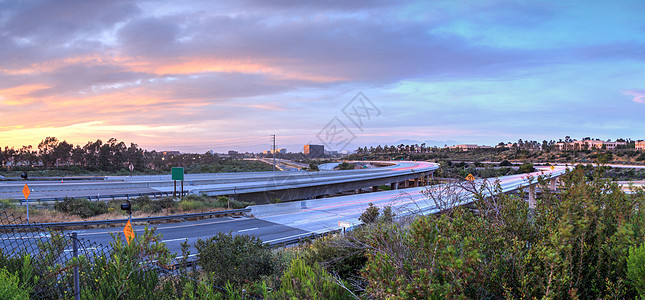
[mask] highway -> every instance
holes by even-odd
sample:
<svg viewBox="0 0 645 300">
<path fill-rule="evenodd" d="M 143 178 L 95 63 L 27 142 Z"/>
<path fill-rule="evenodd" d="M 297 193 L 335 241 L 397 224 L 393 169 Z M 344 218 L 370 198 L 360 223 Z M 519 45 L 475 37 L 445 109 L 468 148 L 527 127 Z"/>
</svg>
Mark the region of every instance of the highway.
<svg viewBox="0 0 645 300">
<path fill-rule="evenodd" d="M 360 224 L 358 218 L 370 202 L 379 207 L 392 206 L 394 214 L 401 215 L 416 213 L 429 214 L 438 211 L 437 207 L 425 194 L 429 191 L 440 191 L 445 185 L 417 187 L 328 198 L 251 206 L 250 216 L 218 218 L 157 225 L 157 233 L 162 234 L 162 239 L 173 253 L 180 254 L 180 243 L 186 240 L 192 245 L 198 239 L 206 239 L 219 232 L 230 232 L 234 234 L 251 234 L 257 236 L 265 242 L 273 244 L 280 243 L 295 238 L 308 236 L 315 233 L 323 233 L 339 229 L 339 221 L 348 223 L 352 226 Z M 546 168 L 530 174 L 512 175 L 497 178 L 504 192 L 508 192 L 529 186 L 527 177 L 541 175 L 557 177 L 563 174 L 568 167 L 555 167 L 555 169 Z M 90 229 L 77 231 L 79 237 L 106 245 L 112 240 L 111 233 L 123 238 L 122 228 L 109 228 L 107 229 Z M 459 196 L 458 203 L 463 204 L 472 201 L 472 195 L 462 189 L 457 188 L 453 190 Z M 396 168 L 418 168 L 422 163 L 406 162 Z M 143 232 L 143 226 L 134 226 L 136 232 Z M 473 185 L 481 185 L 484 180 L 475 180 Z M 11 238 L 1 234 L 0 238 Z M 487 179 L 490 183 L 496 179 Z M 190 252 L 195 253 L 194 247 Z"/>
<path fill-rule="evenodd" d="M 415 175 L 423 176 L 437 169 L 438 165 L 433 163 L 399 162 L 380 162 L 388 165 L 378 168 L 370 168 L 357 170 L 309 172 L 300 170 L 296 171 L 236 173 L 201 174 L 185 174 L 184 189 L 189 194 L 205 194 L 213 196 L 223 195 L 227 196 L 312 187 L 321 187 L 337 184 L 363 182 L 367 184 L 375 180 L 394 182 L 398 177 Z M 82 197 L 99 198 L 122 197 L 127 194 L 133 195 L 172 192 L 174 188 L 170 175 L 155 175 L 153 176 L 107 176 L 102 180 L 46 181 L 33 181 L 28 183 L 31 190 L 30 200 L 46 199 L 61 199 L 65 197 Z M 24 199 L 22 192 L 25 182 L 7 181 L 0 181 L 0 199 Z"/>
</svg>

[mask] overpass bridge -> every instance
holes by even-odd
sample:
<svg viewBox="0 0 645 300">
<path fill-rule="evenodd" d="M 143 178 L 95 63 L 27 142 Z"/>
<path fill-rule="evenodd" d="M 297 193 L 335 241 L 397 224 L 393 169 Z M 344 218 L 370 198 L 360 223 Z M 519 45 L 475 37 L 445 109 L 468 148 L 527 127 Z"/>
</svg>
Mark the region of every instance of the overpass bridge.
<svg viewBox="0 0 645 300">
<path fill-rule="evenodd" d="M 431 214 L 441 211 L 442 206 L 428 198 L 428 193 L 436 192 L 441 196 L 450 197 L 444 192 L 445 185 L 432 185 L 389 190 L 372 193 L 362 193 L 330 198 L 304 200 L 273 204 L 255 205 L 250 207 L 250 215 L 243 217 L 227 217 L 161 224 L 157 225 L 157 232 L 163 235 L 163 242 L 167 244 L 171 252 L 181 254 L 181 243 L 187 241 L 192 245 L 199 239 L 206 239 L 220 232 L 231 232 L 235 234 L 249 234 L 257 236 L 266 243 L 273 245 L 287 244 L 302 238 L 336 231 L 343 227 L 360 225 L 359 218 L 371 202 L 378 207 L 391 206 L 395 214 L 399 216 L 410 214 Z M 529 207 L 535 207 L 535 187 L 538 183 L 533 178 L 544 174 L 551 182 L 551 188 L 555 188 L 557 178 L 565 173 L 568 167 L 545 168 L 529 174 L 513 175 L 487 179 L 488 182 L 498 181 L 503 193 L 525 189 L 529 191 Z M 435 164 L 408 162 L 399 162 L 381 171 L 386 173 L 390 172 L 389 180 L 391 185 L 397 185 L 408 176 L 431 173 L 436 166 Z M 78 233 L 78 237 L 106 245 L 112 240 L 112 233 L 122 237 L 121 227 L 115 228 L 101 228 L 84 230 Z M 472 191 L 458 187 L 449 191 L 454 197 L 453 205 L 464 205 L 475 201 Z M 16 241 L 19 248 L 36 241 L 20 239 Z M 477 180 L 467 183 L 479 187 L 484 184 L 485 180 Z M 135 232 L 142 232 L 144 225 L 134 224 Z M 289 185 L 298 185 L 297 181 L 289 180 Z M 335 176 L 327 177 L 328 182 L 332 182 Z M 13 238 L 0 234 L 0 238 Z M 371 180 L 366 175 L 360 179 Z M 262 179 L 266 175 L 255 175 Z"/>
<path fill-rule="evenodd" d="M 383 167 L 356 170 L 336 171 L 318 171 L 314 172 L 300 171 L 203 174 L 186 174 L 182 187 L 186 194 L 203 194 L 211 196 L 228 196 L 237 200 L 261 204 L 315 198 L 350 191 L 358 192 L 367 191 L 376 191 L 379 185 L 388 185 L 394 190 L 400 186 L 423 185 L 439 166 L 433 163 L 400 161 L 402 162 L 372 162 Z M 29 182 L 31 193 L 29 199 L 42 201 L 62 199 L 66 197 L 97 199 L 127 198 L 143 195 L 155 196 L 174 192 L 174 183 L 169 175 L 155 175 L 153 176 L 107 176 L 100 180 L 77 180 L 65 182 L 64 178 L 60 181 L 37 181 Z M 3 181 L 0 185 L 0 199 L 24 199 L 22 192 L 25 182 Z"/>
</svg>

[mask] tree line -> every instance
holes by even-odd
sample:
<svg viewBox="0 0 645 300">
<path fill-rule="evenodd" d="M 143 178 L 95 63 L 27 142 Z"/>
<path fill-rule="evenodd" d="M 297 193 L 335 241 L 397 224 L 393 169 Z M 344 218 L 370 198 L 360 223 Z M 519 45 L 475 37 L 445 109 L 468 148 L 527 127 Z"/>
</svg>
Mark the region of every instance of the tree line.
<svg viewBox="0 0 645 300">
<path fill-rule="evenodd" d="M 407 144 L 377 146 L 363 147 L 358 147 L 355 152 L 357 154 L 411 154 L 415 153 L 419 154 L 441 151 L 450 151 L 445 144 L 443 148 L 435 146 L 427 146 L 425 142 L 420 144 L 406 145 Z M 534 140 L 527 140 L 519 139 L 515 142 L 499 142 L 495 147 L 487 149 L 490 151 L 501 150 L 541 150 L 545 152 L 558 151 L 558 143 L 573 143 L 575 140 L 568 136 L 563 139 L 553 140 L 544 140 L 541 142 Z M 627 139 L 619 138 L 616 142 L 624 142 L 627 144 L 617 146 L 616 149 L 635 149 L 635 141 L 628 138 Z M 581 141 L 595 140 L 589 137 L 585 137 Z M 589 150 L 587 149 L 574 149 L 572 144 L 572 150 Z"/>
<path fill-rule="evenodd" d="M 128 146 L 125 142 L 112 138 L 105 142 L 100 139 L 89 141 L 84 145 L 74 145 L 64 140 L 60 141 L 55 137 L 47 137 L 40 142 L 36 148 L 30 145 L 17 148 L 5 146 L 3 150 L 0 146 L 0 167 L 17 169 L 42 168 L 46 169 L 77 166 L 76 167 L 89 170 L 97 170 L 110 172 L 128 169 L 131 164 L 136 171 L 167 169 L 173 166 L 187 166 L 197 163 L 207 164 L 215 162 L 219 159 L 217 155 L 208 152 L 204 154 L 185 154 L 151 151 L 140 148 L 137 144 L 132 143 Z"/>
</svg>

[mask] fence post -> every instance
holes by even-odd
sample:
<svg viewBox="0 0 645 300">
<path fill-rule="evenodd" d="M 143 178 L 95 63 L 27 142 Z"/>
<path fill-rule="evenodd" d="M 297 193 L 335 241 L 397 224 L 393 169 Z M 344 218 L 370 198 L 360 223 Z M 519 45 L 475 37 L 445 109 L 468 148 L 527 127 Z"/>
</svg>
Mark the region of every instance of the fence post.
<svg viewBox="0 0 645 300">
<path fill-rule="evenodd" d="M 77 262 L 75 262 L 74 271 L 74 292 L 75 298 L 76 300 L 80 300 L 80 288 L 79 275 L 79 271 Z M 72 232 L 73 252 L 73 257 L 76 258 L 78 257 L 77 233 L 78 232 Z"/>
</svg>

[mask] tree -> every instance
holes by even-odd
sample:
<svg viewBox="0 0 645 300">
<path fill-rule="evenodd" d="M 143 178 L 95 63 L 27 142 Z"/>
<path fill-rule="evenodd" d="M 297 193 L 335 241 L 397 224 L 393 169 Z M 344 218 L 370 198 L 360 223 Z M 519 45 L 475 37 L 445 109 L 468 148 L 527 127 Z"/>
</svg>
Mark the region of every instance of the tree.
<svg viewBox="0 0 645 300">
<path fill-rule="evenodd" d="M 73 148 L 73 145 L 66 142 L 67 141 L 63 141 L 57 144 L 53 151 L 53 157 L 56 164 L 58 167 L 62 162 L 62 164 L 69 165 L 71 156 L 71 152 Z"/>
<path fill-rule="evenodd" d="M 38 148 L 38 152 L 41 161 L 46 168 L 53 166 L 55 162 L 54 151 L 58 145 L 58 139 L 54 137 L 47 137 L 39 143 Z"/>
</svg>

